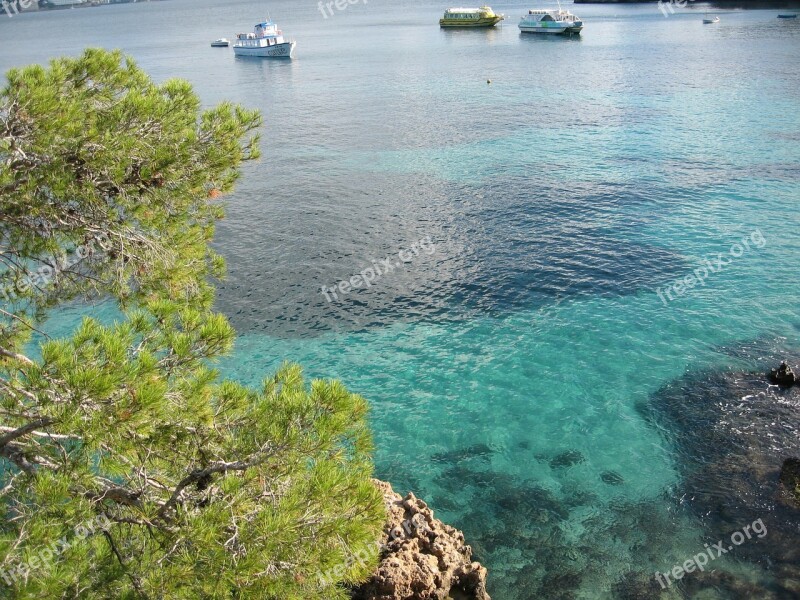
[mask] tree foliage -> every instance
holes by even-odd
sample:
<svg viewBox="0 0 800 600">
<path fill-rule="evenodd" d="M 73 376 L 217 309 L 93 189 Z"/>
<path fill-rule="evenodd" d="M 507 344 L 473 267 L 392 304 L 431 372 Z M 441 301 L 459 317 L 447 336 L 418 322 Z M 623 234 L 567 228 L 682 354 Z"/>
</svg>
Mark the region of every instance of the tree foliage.
<svg viewBox="0 0 800 600">
<path fill-rule="evenodd" d="M 257 390 L 219 378 L 212 361 L 232 348 L 235 333 L 222 315 L 213 312 L 214 278 L 223 275 L 223 261 L 209 247 L 216 221 L 224 215 L 217 197 L 233 188 L 242 162 L 257 158 L 259 114 L 225 103 L 204 112 L 189 83 L 175 80 L 156 85 L 129 59 L 116 52 L 89 50 L 82 57 L 11 71 L 0 97 L 0 487 L 4 518 L 0 534 L 0 590 L 15 598 L 345 598 L 342 585 L 361 580 L 374 565 L 349 559 L 375 544 L 384 519 L 380 495 L 371 484 L 371 438 L 366 424 L 367 402 L 335 381 L 304 382 L 299 366 L 286 364 Z M 69 339 L 50 339 L 37 331 L 49 314 L 68 301 L 108 297 L 119 303 L 121 318 L 110 325 L 87 317 Z"/>
</svg>

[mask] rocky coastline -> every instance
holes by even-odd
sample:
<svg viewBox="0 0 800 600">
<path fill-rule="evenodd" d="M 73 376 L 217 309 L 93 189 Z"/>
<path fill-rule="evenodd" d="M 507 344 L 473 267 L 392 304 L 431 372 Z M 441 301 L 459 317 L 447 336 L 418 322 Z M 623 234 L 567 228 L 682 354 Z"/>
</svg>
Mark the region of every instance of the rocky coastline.
<svg viewBox="0 0 800 600">
<path fill-rule="evenodd" d="M 436 519 L 433 512 L 424 501 L 409 493 L 404 498 L 394 491 L 389 483 L 377 480 L 373 481 L 383 494 L 388 517 L 382 534 L 380 564 L 368 581 L 350 592 L 353 600 L 492 600 L 486 591 L 487 570 L 479 563 L 472 561 L 472 549 L 466 542 L 462 532 Z"/>
</svg>

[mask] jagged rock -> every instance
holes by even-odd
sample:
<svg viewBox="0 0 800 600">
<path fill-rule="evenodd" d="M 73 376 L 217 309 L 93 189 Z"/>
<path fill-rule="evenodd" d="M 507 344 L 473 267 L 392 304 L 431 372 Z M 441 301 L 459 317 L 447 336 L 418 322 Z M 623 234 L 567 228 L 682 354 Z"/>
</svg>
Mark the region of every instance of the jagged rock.
<svg viewBox="0 0 800 600">
<path fill-rule="evenodd" d="M 782 362 L 780 366 L 776 369 L 771 369 L 769 376 L 770 381 L 781 386 L 788 387 L 793 385 L 798 382 L 797 376 L 787 364 L 786 362 Z"/>
<path fill-rule="evenodd" d="M 466 544 L 463 533 L 435 518 L 427 504 L 410 493 L 404 498 L 394 492 L 390 484 L 374 480 L 383 493 L 389 517 L 384 529 L 382 544 L 381 563 L 370 579 L 352 592 L 352 600 L 491 600 L 486 591 L 487 570 L 477 562 L 472 562 L 472 549 Z"/>
</svg>

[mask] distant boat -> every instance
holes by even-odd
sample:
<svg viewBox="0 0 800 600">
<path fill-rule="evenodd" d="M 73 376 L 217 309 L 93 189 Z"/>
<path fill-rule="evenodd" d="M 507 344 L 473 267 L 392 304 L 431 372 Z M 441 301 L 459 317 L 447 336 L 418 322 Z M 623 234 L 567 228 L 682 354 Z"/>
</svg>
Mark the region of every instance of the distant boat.
<svg viewBox="0 0 800 600">
<path fill-rule="evenodd" d="M 583 28 L 583 22 L 579 17 L 568 11 L 562 10 L 559 2 L 558 10 L 535 9 L 529 10 L 527 15 L 523 16 L 519 24 L 519 28 L 521 32 L 554 34 L 579 34 Z"/>
<path fill-rule="evenodd" d="M 439 21 L 440 27 L 492 27 L 505 18 L 503 14 L 497 14 L 488 6 L 483 6 L 479 8 L 450 8 L 446 10 L 443 16 Z"/>
<path fill-rule="evenodd" d="M 246 56 L 270 58 L 292 58 L 296 45 L 296 41 L 286 41 L 281 30 L 278 29 L 276 24 L 268 20 L 256 25 L 253 33 L 246 34 L 242 33 L 238 34 L 233 49 L 236 56 Z"/>
<path fill-rule="evenodd" d="M 797 18 L 797 14 L 780 14 L 779 13 L 778 18 L 783 19 L 793 19 Z"/>
<path fill-rule="evenodd" d="M 210 43 L 212 47 L 229 47 L 230 43 L 228 39 L 224 38 L 220 38 Z"/>
<path fill-rule="evenodd" d="M 711 18 L 708 18 L 707 13 L 706 16 L 703 20 L 704 25 L 705 24 L 711 24 L 720 22 L 720 20 L 719 16 L 715 16 Z"/>
</svg>

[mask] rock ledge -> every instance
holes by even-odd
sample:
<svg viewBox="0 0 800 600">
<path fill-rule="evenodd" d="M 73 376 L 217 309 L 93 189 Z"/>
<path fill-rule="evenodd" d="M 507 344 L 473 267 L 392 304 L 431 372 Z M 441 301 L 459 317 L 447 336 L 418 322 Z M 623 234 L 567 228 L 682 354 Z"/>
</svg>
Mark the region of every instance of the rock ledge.
<svg viewBox="0 0 800 600">
<path fill-rule="evenodd" d="M 352 598 L 359 600 L 492 600 L 486 591 L 487 570 L 477 562 L 472 562 L 472 549 L 466 542 L 462 532 L 434 518 L 433 512 L 426 503 L 410 493 L 404 498 L 395 492 L 389 483 L 373 480 L 383 493 L 389 517 L 382 536 L 380 565 L 369 580 L 353 591 Z"/>
</svg>

